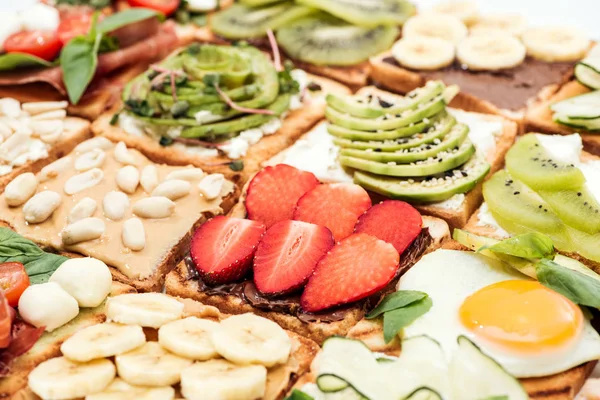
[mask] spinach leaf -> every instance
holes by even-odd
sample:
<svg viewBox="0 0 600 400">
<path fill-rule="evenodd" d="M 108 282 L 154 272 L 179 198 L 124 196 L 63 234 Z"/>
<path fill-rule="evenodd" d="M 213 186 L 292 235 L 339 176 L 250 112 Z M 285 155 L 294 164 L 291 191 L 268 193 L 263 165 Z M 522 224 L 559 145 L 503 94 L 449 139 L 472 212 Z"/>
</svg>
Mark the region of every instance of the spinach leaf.
<svg viewBox="0 0 600 400">
<path fill-rule="evenodd" d="M 594 273 L 583 273 L 563 266 L 551 260 L 541 260 L 536 266 L 537 277 L 540 283 L 549 288 L 565 296 L 577 304 L 596 308 L 600 310 L 600 276 Z"/>
<path fill-rule="evenodd" d="M 77 6 L 89 6 L 94 8 L 99 9 L 110 6 L 112 0 L 56 0 L 56 5 L 63 4 Z"/>
<path fill-rule="evenodd" d="M 0 262 L 15 261 L 23 264 L 32 284 L 37 284 L 47 282 L 52 273 L 68 258 L 58 255 L 45 252 L 34 243 L 11 230 L 7 228 L 0 228 Z"/>
<path fill-rule="evenodd" d="M 63 73 L 63 78 L 71 103 L 77 104 L 81 98 L 92 79 L 96 71 L 98 60 L 98 51 L 102 38 L 101 34 L 97 33 L 92 41 L 89 38 L 82 36 L 77 37 L 68 42 L 62 50 L 60 57 L 61 66 Z"/>
<path fill-rule="evenodd" d="M 153 17 L 158 17 L 164 20 L 164 16 L 157 11 L 145 8 L 132 8 L 110 15 L 97 24 L 98 33 L 105 34 L 131 24 L 137 22 Z"/>
<path fill-rule="evenodd" d="M 383 300 L 370 312 L 366 314 L 365 319 L 372 319 L 377 317 L 386 312 L 405 307 L 413 303 L 421 300 L 427 297 L 427 294 L 423 292 L 408 290 L 401 291 L 398 291 L 385 296 Z"/>
<path fill-rule="evenodd" d="M 297 389 L 292 390 L 294 391 L 284 400 L 314 400 L 313 397 Z"/>
<path fill-rule="evenodd" d="M 533 232 L 515 236 L 492 245 L 482 247 L 477 251 L 488 250 L 499 253 L 523 258 L 534 259 L 554 259 L 555 251 L 553 244 L 552 239 L 547 236 L 537 232 Z"/>
<path fill-rule="evenodd" d="M 428 296 L 420 300 L 412 303 L 404 307 L 385 312 L 383 319 L 383 330 L 385 343 L 389 343 L 396 336 L 401 329 L 411 324 L 415 320 L 426 313 L 432 306 L 432 299 Z"/>
<path fill-rule="evenodd" d="M 6 71 L 13 70 L 18 68 L 35 67 L 50 67 L 54 64 L 38 57 L 31 55 L 23 53 L 8 53 L 0 56 L 0 71 Z"/>
</svg>

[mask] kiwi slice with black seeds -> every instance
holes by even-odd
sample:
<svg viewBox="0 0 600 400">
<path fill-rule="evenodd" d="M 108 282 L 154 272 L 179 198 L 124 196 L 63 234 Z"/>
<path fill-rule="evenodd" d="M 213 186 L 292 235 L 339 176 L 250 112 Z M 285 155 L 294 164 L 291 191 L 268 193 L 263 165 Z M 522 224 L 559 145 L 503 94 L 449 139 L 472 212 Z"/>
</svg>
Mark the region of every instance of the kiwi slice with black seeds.
<svg viewBox="0 0 600 400">
<path fill-rule="evenodd" d="M 358 64 L 367 60 L 372 56 L 390 48 L 398 34 L 398 28 L 392 25 L 381 25 L 370 28 L 356 26 L 324 13 L 321 13 L 302 18 L 277 30 L 277 41 L 288 55 L 297 60 L 318 65 L 349 66 Z"/>
<path fill-rule="evenodd" d="M 379 25 L 401 25 L 410 17 L 416 13 L 416 9 L 414 5 L 408 1 L 404 0 L 298 0 L 299 3 L 316 8 L 320 9 L 329 13 L 348 22 L 359 26 L 372 27 Z"/>
</svg>

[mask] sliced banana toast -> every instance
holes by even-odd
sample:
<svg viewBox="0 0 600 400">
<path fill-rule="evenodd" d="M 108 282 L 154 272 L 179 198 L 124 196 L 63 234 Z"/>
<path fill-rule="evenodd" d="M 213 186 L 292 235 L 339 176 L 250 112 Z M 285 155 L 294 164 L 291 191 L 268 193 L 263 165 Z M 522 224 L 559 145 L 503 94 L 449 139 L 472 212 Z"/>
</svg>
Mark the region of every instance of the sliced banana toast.
<svg viewBox="0 0 600 400">
<path fill-rule="evenodd" d="M 529 106 L 525 115 L 524 124 L 524 128 L 526 132 L 538 132 L 542 133 L 568 135 L 575 133 L 579 133 L 582 138 L 585 150 L 596 155 L 600 155 L 600 135 L 592 132 L 587 132 L 583 129 L 573 128 L 558 123 L 553 121 L 553 113 L 550 109 L 550 105 L 556 102 L 563 100 L 589 92 L 589 89 L 580 84 L 575 79 L 565 84 L 554 90 L 549 90 L 534 103 Z"/>
<path fill-rule="evenodd" d="M 228 211 L 233 206 L 238 194 L 237 187 L 221 175 L 209 176 L 202 189 L 198 186 L 207 175 L 198 168 L 175 167 L 152 163 L 137 151 L 128 148 L 122 142 L 116 145 L 103 137 L 97 137 L 82 143 L 67 156 L 44 168 L 37 176 L 37 181 L 24 180 L 11 191 L 4 192 L 0 200 L 0 219 L 2 223 L 44 248 L 70 256 L 81 255 L 96 257 L 110 266 L 114 279 L 132 286 L 141 291 L 160 291 L 165 275 L 184 257 L 192 232 L 209 217 Z M 11 205 L 7 205 L 7 194 Z"/>
</svg>

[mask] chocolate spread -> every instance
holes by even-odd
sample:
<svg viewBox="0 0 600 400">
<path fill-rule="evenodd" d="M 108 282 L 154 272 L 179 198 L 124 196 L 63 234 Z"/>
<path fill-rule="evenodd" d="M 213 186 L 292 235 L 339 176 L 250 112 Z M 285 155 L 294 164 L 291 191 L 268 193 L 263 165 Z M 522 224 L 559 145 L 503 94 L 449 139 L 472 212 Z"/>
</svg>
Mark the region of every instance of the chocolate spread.
<svg viewBox="0 0 600 400">
<path fill-rule="evenodd" d="M 465 69 L 457 62 L 443 69 L 432 71 L 414 71 L 427 80 L 442 80 L 447 84 L 455 84 L 459 86 L 461 91 L 490 102 L 500 108 L 516 111 L 524 107 L 529 99 L 533 98 L 546 86 L 552 84 L 560 84 L 566 82 L 572 73 L 574 64 L 568 62 L 550 63 L 527 57 L 521 64 L 513 68 L 496 71 L 470 71 Z M 394 57 L 387 57 L 382 61 L 395 66 L 400 66 Z"/>
<path fill-rule="evenodd" d="M 287 295 L 275 298 L 262 295 L 257 289 L 252 279 L 248 279 L 239 282 L 214 286 L 209 286 L 200 278 L 193 261 L 189 255 L 185 259 L 188 274 L 187 279 L 198 281 L 200 291 L 210 296 L 235 295 L 258 309 L 279 312 L 293 315 L 305 323 L 314 322 L 333 322 L 343 320 L 349 310 L 359 307 L 368 309 L 374 307 L 381 297 L 381 293 L 373 297 L 355 304 L 339 307 L 319 313 L 305 313 L 300 306 L 300 294 Z M 417 237 L 400 257 L 400 265 L 394 278 L 383 292 L 385 293 L 393 291 L 398 278 L 415 263 L 433 241 L 428 228 L 423 228 Z"/>
</svg>

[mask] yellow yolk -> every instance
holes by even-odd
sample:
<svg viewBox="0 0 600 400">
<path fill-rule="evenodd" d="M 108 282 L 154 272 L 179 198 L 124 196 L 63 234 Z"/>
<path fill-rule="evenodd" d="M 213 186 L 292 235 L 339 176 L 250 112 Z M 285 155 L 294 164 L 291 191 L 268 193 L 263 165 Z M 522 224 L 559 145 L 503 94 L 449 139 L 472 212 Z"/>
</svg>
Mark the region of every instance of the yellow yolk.
<svg viewBox="0 0 600 400">
<path fill-rule="evenodd" d="M 547 288 L 537 281 L 509 280 L 492 284 L 479 290 L 467 298 L 460 308 L 459 314 L 462 324 L 483 340 L 498 344 L 505 348 L 519 352 L 540 352 L 566 346 L 579 335 L 583 327 L 583 314 L 578 306 L 562 295 Z"/>
</svg>

